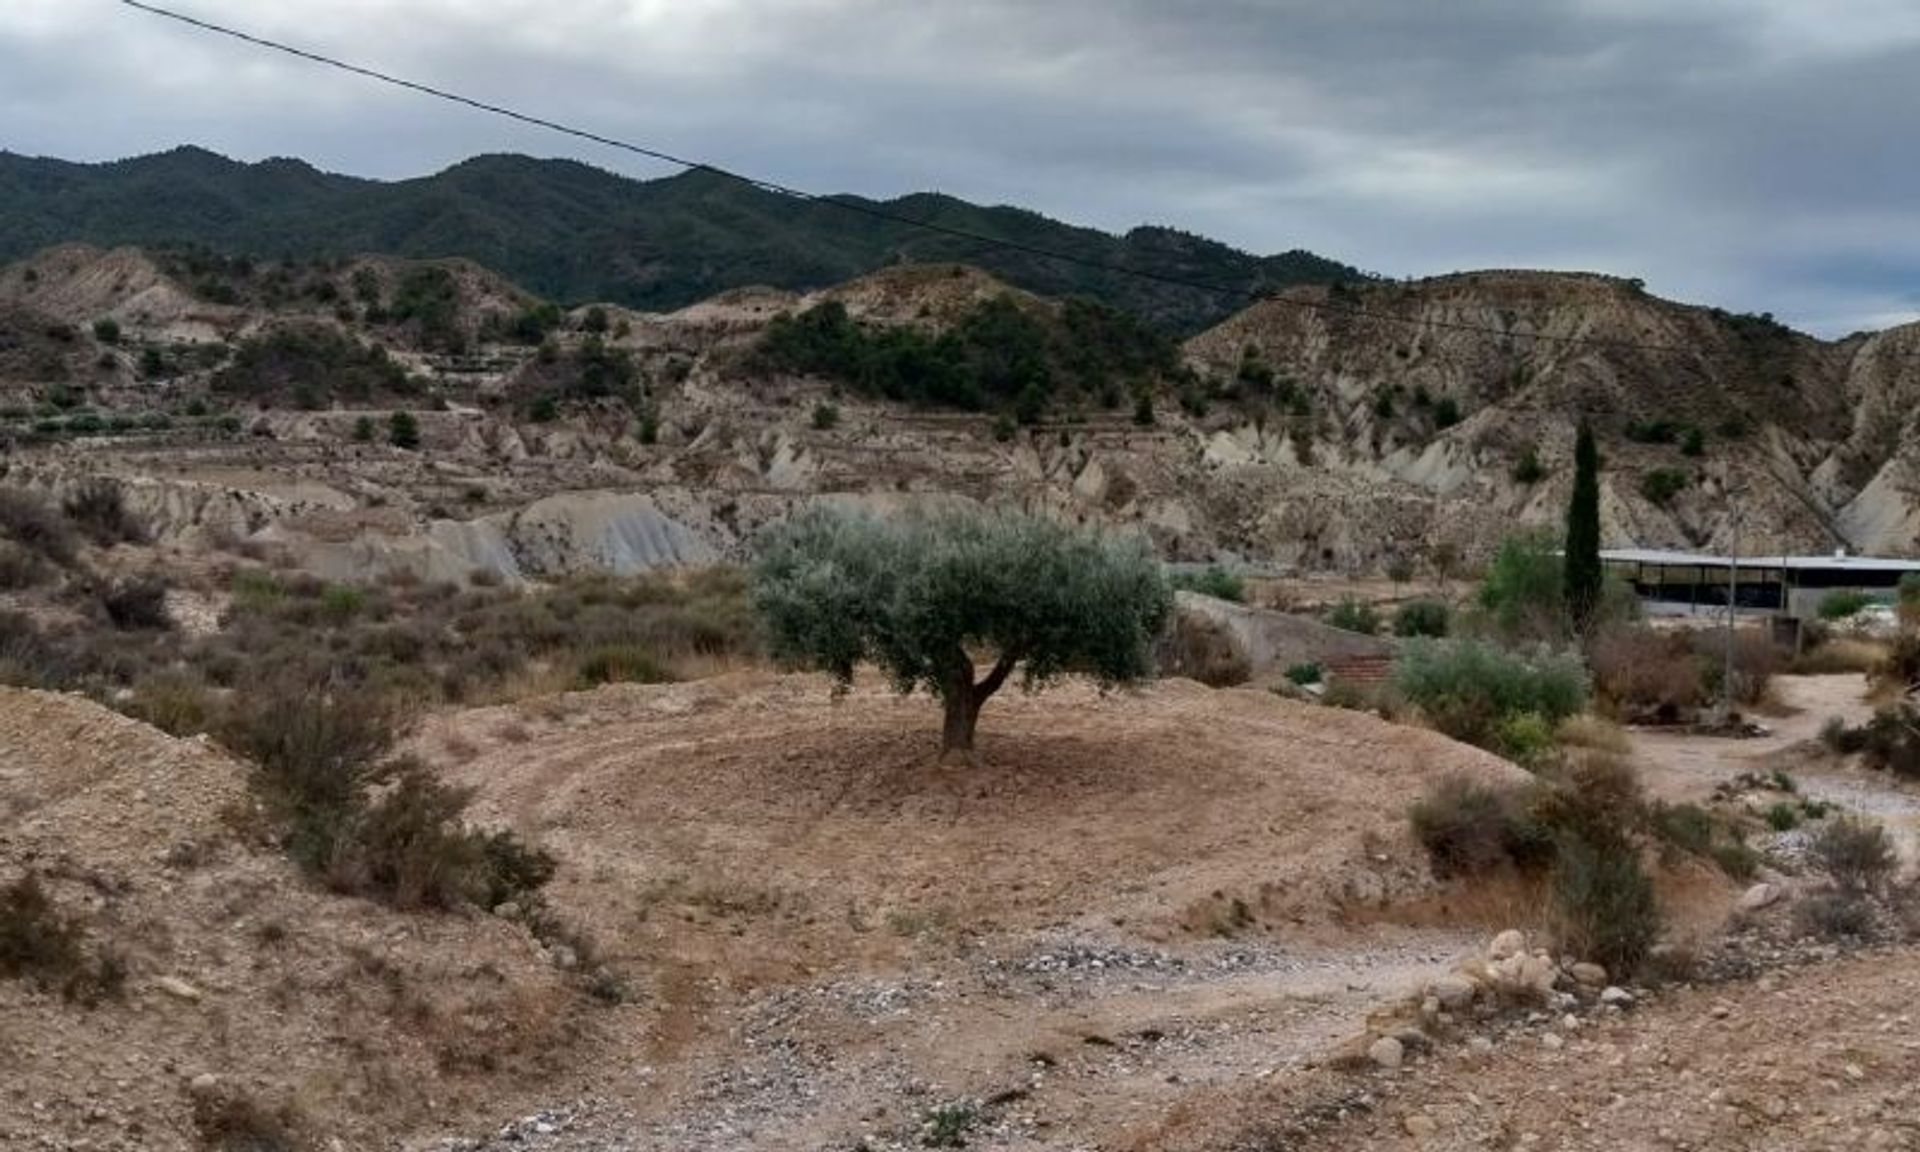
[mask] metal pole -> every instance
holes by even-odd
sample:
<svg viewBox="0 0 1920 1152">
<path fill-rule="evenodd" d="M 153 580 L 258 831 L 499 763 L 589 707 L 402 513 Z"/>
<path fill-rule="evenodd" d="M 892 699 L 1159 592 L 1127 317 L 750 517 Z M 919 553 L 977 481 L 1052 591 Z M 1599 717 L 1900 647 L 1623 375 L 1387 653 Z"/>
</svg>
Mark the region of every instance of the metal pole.
<svg viewBox="0 0 1920 1152">
<path fill-rule="evenodd" d="M 1722 714 L 1723 722 L 1731 722 L 1733 713 L 1734 639 L 1736 622 L 1739 552 L 1740 513 L 1736 507 L 1731 519 L 1732 535 L 1732 549 L 1729 566 L 1729 596 L 1725 642 L 1725 658 L 1723 674 L 1723 691 Z"/>
</svg>

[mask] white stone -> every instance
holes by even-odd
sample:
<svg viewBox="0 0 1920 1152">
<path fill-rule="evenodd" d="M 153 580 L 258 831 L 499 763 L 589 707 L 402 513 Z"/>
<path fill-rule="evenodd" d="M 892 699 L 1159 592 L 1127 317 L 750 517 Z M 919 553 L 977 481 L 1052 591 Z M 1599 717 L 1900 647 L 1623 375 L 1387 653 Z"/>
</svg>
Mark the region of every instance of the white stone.
<svg viewBox="0 0 1920 1152">
<path fill-rule="evenodd" d="M 1753 885 L 1739 898 L 1738 906 L 1743 911 L 1758 911 L 1776 903 L 1783 894 L 1777 885 L 1765 881 Z"/>
<path fill-rule="evenodd" d="M 162 976 L 155 979 L 155 986 L 161 991 L 178 999 L 190 1002 L 198 1002 L 202 997 L 201 991 L 186 981 L 174 976 Z"/>
<path fill-rule="evenodd" d="M 1496 935 L 1489 946 L 1488 954 L 1490 959 L 1498 961 L 1526 953 L 1526 936 L 1518 929 L 1509 929 Z"/>
<path fill-rule="evenodd" d="M 1375 1065 L 1384 1069 L 1398 1069 L 1404 1060 L 1404 1048 L 1400 1041 L 1392 1037 L 1382 1037 L 1371 1045 L 1368 1050 L 1368 1055 Z"/>
<path fill-rule="evenodd" d="M 1631 993 L 1617 986 L 1609 986 L 1601 992 L 1600 999 L 1603 1004 L 1625 1008 L 1630 1006 L 1636 1001 Z"/>
<path fill-rule="evenodd" d="M 1600 987 L 1607 984 L 1609 974 L 1603 966 L 1593 963 L 1581 962 L 1570 965 L 1569 972 L 1577 983 L 1586 987 Z"/>
<path fill-rule="evenodd" d="M 1432 996 L 1445 1008 L 1462 1008 L 1472 1003 L 1477 990 L 1475 982 L 1464 976 L 1457 974 L 1449 974 L 1436 980 L 1432 987 Z"/>
<path fill-rule="evenodd" d="M 1417 1139 L 1423 1140 L 1433 1137 L 1437 1132 L 1438 1126 L 1434 1118 L 1421 1114 L 1415 1114 L 1405 1118 L 1404 1125 L 1406 1132 Z"/>
</svg>

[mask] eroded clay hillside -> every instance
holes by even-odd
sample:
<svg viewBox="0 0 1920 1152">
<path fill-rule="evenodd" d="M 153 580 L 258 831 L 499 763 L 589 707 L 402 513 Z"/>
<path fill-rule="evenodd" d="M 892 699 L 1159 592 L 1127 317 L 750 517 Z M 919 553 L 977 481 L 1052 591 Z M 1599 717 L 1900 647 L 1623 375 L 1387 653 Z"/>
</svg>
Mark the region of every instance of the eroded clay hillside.
<svg viewBox="0 0 1920 1152">
<path fill-rule="evenodd" d="M 102 473 L 123 480 L 134 506 L 172 538 L 265 536 L 332 577 L 400 567 L 454 579 L 479 568 L 522 578 L 589 566 L 626 570 L 737 554 L 758 525 L 821 496 L 881 502 L 946 492 L 1145 528 L 1172 558 L 1369 571 L 1446 546 L 1472 558 L 1521 523 L 1555 523 L 1565 500 L 1574 427 L 1584 415 L 1604 437 L 1603 513 L 1608 544 L 1723 547 L 1737 507 L 1743 548 L 1915 552 L 1920 508 L 1911 423 L 1920 386 L 1920 326 L 1825 344 L 1772 323 L 1654 299 L 1629 282 L 1582 274 L 1492 273 L 1298 291 L 1262 303 L 1180 346 L 1103 360 L 1115 339 L 1070 309 L 957 266 L 900 266 L 811 296 L 748 288 L 669 314 L 549 307 L 475 265 L 378 259 L 270 266 L 211 256 L 65 246 L 0 271 L 0 399 L 13 481 L 59 489 Z M 1068 333 L 1046 391 L 987 396 L 978 411 L 922 402 L 865 368 L 877 347 L 909 374 L 930 370 L 888 343 L 886 332 L 995 336 L 987 321 Z M 821 305 L 842 306 L 860 343 L 844 371 L 800 371 L 765 350 L 777 316 L 827 316 Z"/>
</svg>

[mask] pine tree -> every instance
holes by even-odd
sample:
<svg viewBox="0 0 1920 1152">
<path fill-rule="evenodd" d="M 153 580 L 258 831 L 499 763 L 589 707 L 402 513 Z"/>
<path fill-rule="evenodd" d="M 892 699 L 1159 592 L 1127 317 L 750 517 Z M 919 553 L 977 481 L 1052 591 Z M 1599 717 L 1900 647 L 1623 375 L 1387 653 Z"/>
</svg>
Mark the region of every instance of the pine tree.
<svg viewBox="0 0 1920 1152">
<path fill-rule="evenodd" d="M 1601 598 L 1604 576 L 1600 553 L 1599 490 L 1598 480 L 1599 456 L 1591 430 L 1583 421 L 1578 432 L 1575 454 L 1575 475 L 1568 513 L 1563 563 L 1566 608 L 1576 632 L 1584 634 L 1590 625 Z"/>
</svg>

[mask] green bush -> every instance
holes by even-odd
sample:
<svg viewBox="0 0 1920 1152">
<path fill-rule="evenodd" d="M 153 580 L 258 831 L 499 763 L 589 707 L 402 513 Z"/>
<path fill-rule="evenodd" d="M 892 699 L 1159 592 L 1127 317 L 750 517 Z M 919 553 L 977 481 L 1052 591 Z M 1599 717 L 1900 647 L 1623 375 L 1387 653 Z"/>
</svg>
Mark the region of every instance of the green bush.
<svg viewBox="0 0 1920 1152">
<path fill-rule="evenodd" d="M 1380 615 L 1374 605 L 1350 597 L 1343 599 L 1328 612 L 1327 621 L 1330 626 L 1342 630 L 1367 635 L 1377 635 L 1381 625 Z"/>
<path fill-rule="evenodd" d="M 1636 848 L 1627 839 L 1611 837 L 1592 838 L 1576 833 L 1563 833 L 1557 841 L 1552 886 L 1558 942 L 1562 951 L 1597 962 L 1613 973 L 1632 973 L 1645 958 L 1658 936 L 1661 919 L 1651 880 L 1642 867 Z"/>
<path fill-rule="evenodd" d="M 1659 468 L 1648 471 L 1641 477 L 1639 488 L 1641 495 L 1651 503 L 1665 507 L 1689 485 L 1690 481 L 1686 473 L 1674 469 Z"/>
<path fill-rule="evenodd" d="M 1537 766 L 1543 763 L 1557 747 L 1555 725 L 1534 712 L 1520 712 L 1505 716 L 1499 723 L 1493 736 L 1493 749 L 1514 762 L 1529 766 Z"/>
<path fill-rule="evenodd" d="M 1393 629 L 1395 635 L 1404 638 L 1420 637 L 1443 638 L 1449 634 L 1451 621 L 1451 610 L 1445 602 L 1432 599 L 1422 599 L 1408 602 L 1400 606 L 1395 615 Z"/>
<path fill-rule="evenodd" d="M 1453 738 L 1498 752 L 1502 726 L 1515 716 L 1532 713 L 1550 730 L 1585 706 L 1588 688 L 1585 670 L 1576 656 L 1541 650 L 1527 656 L 1478 641 L 1415 640 L 1408 642 L 1395 666 L 1394 683 L 1401 695 L 1421 709 L 1436 728 Z"/>
<path fill-rule="evenodd" d="M 1481 607 L 1486 611 L 1498 632 L 1509 640 L 1562 638 L 1567 632 L 1560 543 L 1546 533 L 1525 533 L 1504 538 L 1494 557 L 1478 595 Z"/>
<path fill-rule="evenodd" d="M 212 376 L 209 387 L 216 393 L 263 402 L 289 402 L 304 409 L 322 409 L 336 402 L 363 404 L 383 398 L 413 394 L 416 389 L 403 367 L 379 347 L 365 345 L 350 335 L 322 324 L 300 323 L 277 327 L 240 343 L 230 363 Z"/>
<path fill-rule="evenodd" d="M 812 411 L 811 420 L 812 427 L 817 430 L 829 430 L 837 426 L 839 419 L 839 411 L 836 405 L 824 401 L 815 404 Z"/>
<path fill-rule="evenodd" d="M 1302 662 L 1289 666 L 1284 673 L 1286 679 L 1295 684 L 1303 686 L 1322 683 L 1324 679 L 1324 671 L 1318 662 Z"/>
<path fill-rule="evenodd" d="M 120 326 L 116 320 L 110 317 L 104 317 L 95 321 L 92 326 L 92 330 L 95 337 L 100 343 L 111 345 L 118 344 L 121 338 L 121 331 Z"/>
<path fill-rule="evenodd" d="M 389 420 L 389 442 L 396 447 L 406 450 L 414 450 L 420 446 L 420 433 L 417 419 L 412 413 L 402 410 L 393 412 Z"/>
<path fill-rule="evenodd" d="M 1851 617 L 1873 604 L 1873 598 L 1864 592 L 1850 589 L 1841 589 L 1828 594 L 1820 600 L 1818 612 L 1822 620 L 1837 621 Z"/>
<path fill-rule="evenodd" d="M 1458 403 L 1453 397 L 1447 396 L 1439 399 L 1433 406 L 1433 419 L 1436 429 L 1445 430 L 1459 423 L 1462 417 Z"/>
<path fill-rule="evenodd" d="M 1798 827 L 1801 821 L 1801 811 L 1796 805 L 1785 802 L 1776 802 L 1767 809 L 1764 815 L 1765 821 L 1772 830 L 1779 832 L 1786 832 Z"/>
<path fill-rule="evenodd" d="M 1529 446 L 1511 469 L 1512 480 L 1522 485 L 1531 486 L 1538 483 L 1546 477 L 1546 470 L 1539 460 L 1536 449 Z"/>
<path fill-rule="evenodd" d="M 1206 596 L 1238 603 L 1245 601 L 1245 586 L 1241 578 L 1217 565 L 1212 565 L 1202 570 L 1170 573 L 1169 582 L 1176 589 L 1191 591 Z"/>
</svg>

